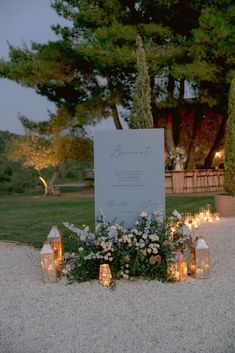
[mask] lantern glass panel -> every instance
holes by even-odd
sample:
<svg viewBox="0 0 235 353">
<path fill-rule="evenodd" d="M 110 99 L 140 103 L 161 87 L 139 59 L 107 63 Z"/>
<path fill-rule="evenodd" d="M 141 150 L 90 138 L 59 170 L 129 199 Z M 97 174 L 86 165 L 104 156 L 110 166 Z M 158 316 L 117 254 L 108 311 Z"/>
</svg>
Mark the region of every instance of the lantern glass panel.
<svg viewBox="0 0 235 353">
<path fill-rule="evenodd" d="M 191 247 L 191 253 L 190 251 L 191 259 L 191 263 L 190 267 L 191 273 L 192 276 L 198 279 L 205 279 L 210 277 L 210 273 L 209 254 L 209 248 L 205 240 L 202 236 L 198 236 L 193 243 Z"/>
<path fill-rule="evenodd" d="M 44 244 L 44 245 L 40 253 L 41 259 L 42 278 L 44 282 L 50 282 L 52 283 L 57 282 L 57 271 L 53 249 L 51 248 L 50 244 Z"/>
<path fill-rule="evenodd" d="M 169 267 L 169 272 L 172 277 L 177 281 L 183 281 L 187 279 L 187 261 L 183 254 L 180 252 L 178 252 L 175 257 L 172 261 Z"/>
<path fill-rule="evenodd" d="M 110 268 L 109 264 L 102 264 L 101 266 L 100 264 L 99 277 L 99 283 L 103 286 L 109 287 L 111 285 L 112 277 Z"/>
<path fill-rule="evenodd" d="M 62 237 L 57 227 L 58 226 L 53 226 L 50 231 L 47 239 L 48 239 L 53 250 L 55 254 L 55 258 L 58 272 L 59 276 L 62 268 L 63 258 L 64 260 L 63 244 Z"/>
<path fill-rule="evenodd" d="M 192 237 L 185 239 L 184 245 L 183 254 L 186 259 L 187 263 L 187 270 L 189 274 L 190 272 L 190 266 L 191 260 L 190 262 L 191 254 L 192 238 Z"/>
</svg>

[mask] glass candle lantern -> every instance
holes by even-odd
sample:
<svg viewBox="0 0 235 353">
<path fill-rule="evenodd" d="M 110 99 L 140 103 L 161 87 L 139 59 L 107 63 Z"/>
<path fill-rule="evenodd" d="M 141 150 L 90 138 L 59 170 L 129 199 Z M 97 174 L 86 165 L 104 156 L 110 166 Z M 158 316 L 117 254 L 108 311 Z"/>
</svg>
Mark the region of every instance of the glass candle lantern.
<svg viewBox="0 0 235 353">
<path fill-rule="evenodd" d="M 201 222 L 205 221 L 204 220 L 205 214 L 206 211 L 204 207 L 200 207 L 199 209 L 199 213 L 198 216 Z"/>
<path fill-rule="evenodd" d="M 193 277 L 199 279 L 204 279 L 209 278 L 210 274 L 209 257 L 209 248 L 206 242 L 202 236 L 197 236 L 191 247 L 190 252 L 190 272 Z"/>
<path fill-rule="evenodd" d="M 57 269 L 55 261 L 55 257 L 54 252 L 50 244 L 49 243 L 45 243 L 40 253 L 41 260 L 42 278 L 45 283 L 50 282 L 52 283 L 57 282 Z"/>
<path fill-rule="evenodd" d="M 185 239 L 184 245 L 183 254 L 186 259 L 187 265 L 187 273 L 191 274 L 190 273 L 191 256 L 192 237 Z"/>
<path fill-rule="evenodd" d="M 103 286 L 109 287 L 110 286 L 112 281 L 112 277 L 110 268 L 109 264 L 102 264 L 101 266 L 100 264 L 99 275 L 99 283 Z"/>
<path fill-rule="evenodd" d="M 173 258 L 169 267 L 169 274 L 177 281 L 183 281 L 187 279 L 187 261 L 183 254 L 179 251 L 174 258 Z"/>
<path fill-rule="evenodd" d="M 185 214 L 185 224 L 188 224 L 186 225 L 191 224 L 192 220 L 192 217 L 191 212 L 190 214 L 189 212 Z"/>
<path fill-rule="evenodd" d="M 219 213 L 215 213 L 213 214 L 214 220 L 214 222 L 218 223 L 220 220 L 220 218 Z"/>
<path fill-rule="evenodd" d="M 50 231 L 47 238 L 55 254 L 55 261 L 59 271 L 61 268 L 64 256 L 63 249 L 63 244 L 62 237 L 57 227 L 58 226 L 53 226 Z"/>
</svg>

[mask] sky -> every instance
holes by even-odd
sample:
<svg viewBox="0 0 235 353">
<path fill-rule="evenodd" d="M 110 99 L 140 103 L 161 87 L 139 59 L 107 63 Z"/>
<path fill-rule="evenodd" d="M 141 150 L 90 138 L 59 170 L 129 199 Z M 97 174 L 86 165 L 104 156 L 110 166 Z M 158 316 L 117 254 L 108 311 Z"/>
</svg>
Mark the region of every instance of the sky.
<svg viewBox="0 0 235 353">
<path fill-rule="evenodd" d="M 8 42 L 14 46 L 21 47 L 25 41 L 28 45 L 32 40 L 41 43 L 45 43 L 50 40 L 57 40 L 56 36 L 50 27 L 53 24 L 60 23 L 65 24 L 65 20 L 59 17 L 56 13 L 50 6 L 50 0 L 0 0 L 0 58 L 8 58 Z M 21 86 L 13 81 L 0 78 L 0 130 L 7 130 L 16 133 L 24 133 L 23 129 L 18 118 L 18 114 L 25 115 L 31 119 L 37 121 L 48 119 L 48 111 L 55 112 L 55 105 L 46 98 L 35 93 L 33 89 Z M 112 119 L 111 118 L 97 125 L 96 129 L 115 129 Z"/>
</svg>

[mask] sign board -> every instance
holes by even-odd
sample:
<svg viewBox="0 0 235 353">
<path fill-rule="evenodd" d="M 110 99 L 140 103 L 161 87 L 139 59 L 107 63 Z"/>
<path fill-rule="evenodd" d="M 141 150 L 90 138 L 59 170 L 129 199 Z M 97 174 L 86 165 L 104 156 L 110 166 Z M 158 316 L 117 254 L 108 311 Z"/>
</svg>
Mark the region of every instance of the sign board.
<svg viewBox="0 0 235 353">
<path fill-rule="evenodd" d="M 152 212 L 160 207 L 165 215 L 164 153 L 164 129 L 134 129 L 132 130 L 100 131 L 95 132 L 94 146 L 95 152 L 95 204 L 96 220 L 102 210 L 106 219 L 118 223 L 124 222 L 126 227 L 132 227 L 142 211 L 148 212 Z"/>
</svg>

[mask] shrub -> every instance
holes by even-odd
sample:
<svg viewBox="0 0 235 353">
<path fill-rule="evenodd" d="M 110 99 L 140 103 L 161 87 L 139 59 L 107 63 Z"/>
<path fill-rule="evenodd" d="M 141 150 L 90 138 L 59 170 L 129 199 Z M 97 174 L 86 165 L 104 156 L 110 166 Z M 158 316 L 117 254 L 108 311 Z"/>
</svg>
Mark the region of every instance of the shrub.
<svg viewBox="0 0 235 353">
<path fill-rule="evenodd" d="M 228 116 L 226 132 L 225 141 L 225 149 L 224 172 L 224 190 L 231 195 L 235 197 L 235 77 L 231 83 L 230 91 L 229 95 L 228 112 Z"/>
</svg>

